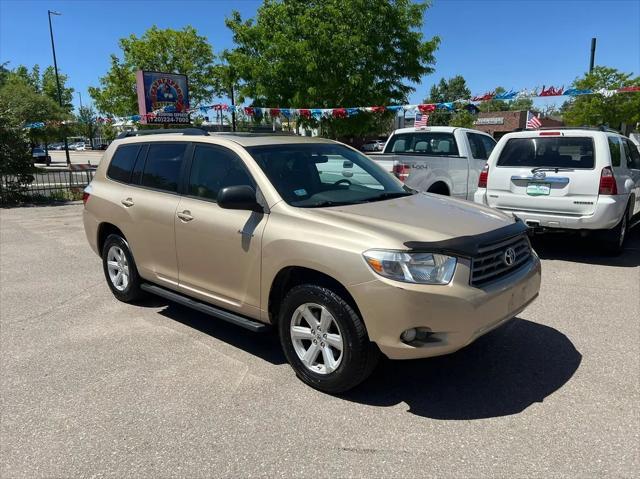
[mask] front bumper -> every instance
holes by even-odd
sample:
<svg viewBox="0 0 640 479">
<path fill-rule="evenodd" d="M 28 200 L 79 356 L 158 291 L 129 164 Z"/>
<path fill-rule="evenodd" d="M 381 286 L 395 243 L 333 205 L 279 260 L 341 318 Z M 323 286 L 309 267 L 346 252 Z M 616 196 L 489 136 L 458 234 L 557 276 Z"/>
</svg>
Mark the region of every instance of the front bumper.
<svg viewBox="0 0 640 479">
<path fill-rule="evenodd" d="M 541 279 L 541 269 L 538 257 L 534 254 L 531 260 L 511 274 L 489 285 L 478 288 L 469 285 L 470 262 L 463 259 L 459 260 L 453 280 L 449 285 L 419 285 L 400 283 L 381 278 L 348 287 L 360 309 L 370 337 L 387 357 L 394 359 L 409 359 L 430 357 L 451 353 L 471 343 L 477 338 L 516 316 L 538 296 Z M 431 334 L 427 341 L 407 344 L 400 339 L 402 332 L 410 328 L 428 328 Z"/>
</svg>

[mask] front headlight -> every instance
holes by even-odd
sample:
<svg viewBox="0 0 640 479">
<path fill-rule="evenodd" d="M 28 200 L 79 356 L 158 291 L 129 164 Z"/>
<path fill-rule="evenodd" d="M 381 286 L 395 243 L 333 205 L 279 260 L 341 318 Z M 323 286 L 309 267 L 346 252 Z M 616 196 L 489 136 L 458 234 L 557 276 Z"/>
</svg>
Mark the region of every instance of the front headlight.
<svg viewBox="0 0 640 479">
<path fill-rule="evenodd" d="M 362 254 L 366 261 L 373 270 L 380 275 L 390 279 L 405 282 L 423 284 L 448 284 L 451 280 L 455 271 L 457 261 L 455 257 L 433 253 L 414 253 L 397 251 L 375 250 L 368 250 Z"/>
</svg>

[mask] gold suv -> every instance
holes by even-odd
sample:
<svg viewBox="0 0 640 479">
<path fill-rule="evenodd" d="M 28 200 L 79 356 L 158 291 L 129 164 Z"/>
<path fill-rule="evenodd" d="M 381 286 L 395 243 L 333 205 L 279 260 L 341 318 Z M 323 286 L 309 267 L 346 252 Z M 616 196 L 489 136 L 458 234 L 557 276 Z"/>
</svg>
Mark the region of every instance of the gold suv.
<svg viewBox="0 0 640 479">
<path fill-rule="evenodd" d="M 312 387 L 335 394 L 362 382 L 374 368 L 381 353 L 392 359 L 424 358 L 454 352 L 520 313 L 539 293 L 541 263 L 529 243 L 525 225 L 513 217 L 487 207 L 460 200 L 412 191 L 361 153 L 345 145 L 325 139 L 269 135 L 230 134 L 210 135 L 196 128 L 180 131 L 168 130 L 118 139 L 111 144 L 84 195 L 84 225 L 91 248 L 102 257 L 107 283 L 118 300 L 133 303 L 145 293 L 155 294 L 257 332 L 276 326 L 286 357 L 299 377 Z"/>
</svg>

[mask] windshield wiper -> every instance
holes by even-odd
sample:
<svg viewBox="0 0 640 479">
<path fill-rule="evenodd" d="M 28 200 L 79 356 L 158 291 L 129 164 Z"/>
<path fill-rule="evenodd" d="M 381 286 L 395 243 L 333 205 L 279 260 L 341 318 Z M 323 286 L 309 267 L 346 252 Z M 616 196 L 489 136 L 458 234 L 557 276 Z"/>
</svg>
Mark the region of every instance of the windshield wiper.
<svg viewBox="0 0 640 479">
<path fill-rule="evenodd" d="M 376 196 L 362 200 L 362 202 L 371 202 L 397 198 L 409 196 L 413 196 L 415 193 L 403 191 L 404 192 L 386 192 Z"/>
<path fill-rule="evenodd" d="M 539 171 L 552 171 L 556 173 L 560 171 L 574 171 L 574 168 L 560 167 L 536 167 L 538 168 L 533 168 L 530 172 L 535 173 Z"/>
</svg>

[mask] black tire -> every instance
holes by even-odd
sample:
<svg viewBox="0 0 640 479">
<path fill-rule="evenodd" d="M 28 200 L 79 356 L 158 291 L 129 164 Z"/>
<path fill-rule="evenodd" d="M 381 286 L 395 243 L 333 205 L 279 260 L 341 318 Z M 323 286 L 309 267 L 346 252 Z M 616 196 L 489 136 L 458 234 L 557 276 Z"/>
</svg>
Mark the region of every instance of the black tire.
<svg viewBox="0 0 640 479">
<path fill-rule="evenodd" d="M 378 362 L 380 353 L 376 345 L 369 340 L 365 326 L 362 320 L 353 308 L 340 296 L 328 288 L 310 284 L 303 284 L 295 287 L 288 292 L 281 307 L 278 324 L 280 339 L 286 358 L 300 379 L 312 387 L 321 391 L 333 394 L 344 392 L 358 385 L 371 374 Z M 314 303 L 322 306 L 330 312 L 338 326 L 343 339 L 343 345 L 342 357 L 336 371 L 326 374 L 317 373 L 306 367 L 297 354 L 291 337 L 290 328 L 296 309 L 306 303 Z"/>
<path fill-rule="evenodd" d="M 144 292 L 140 289 L 141 281 L 135 262 L 128 245 L 125 239 L 116 234 L 111 234 L 105 240 L 102 251 L 103 269 L 107 283 L 115 297 L 122 302 L 129 303 L 137 301 L 144 296 Z M 116 287 L 111 279 L 108 269 L 107 260 L 108 254 L 110 250 L 114 246 L 120 249 L 126 257 L 129 274 L 128 284 L 121 291 Z"/>
<path fill-rule="evenodd" d="M 628 229 L 629 205 L 623 215 L 619 223 L 614 228 L 607 230 L 602 230 L 599 235 L 604 247 L 604 252 L 609 255 L 619 255 L 623 250 L 624 243 Z"/>
</svg>

